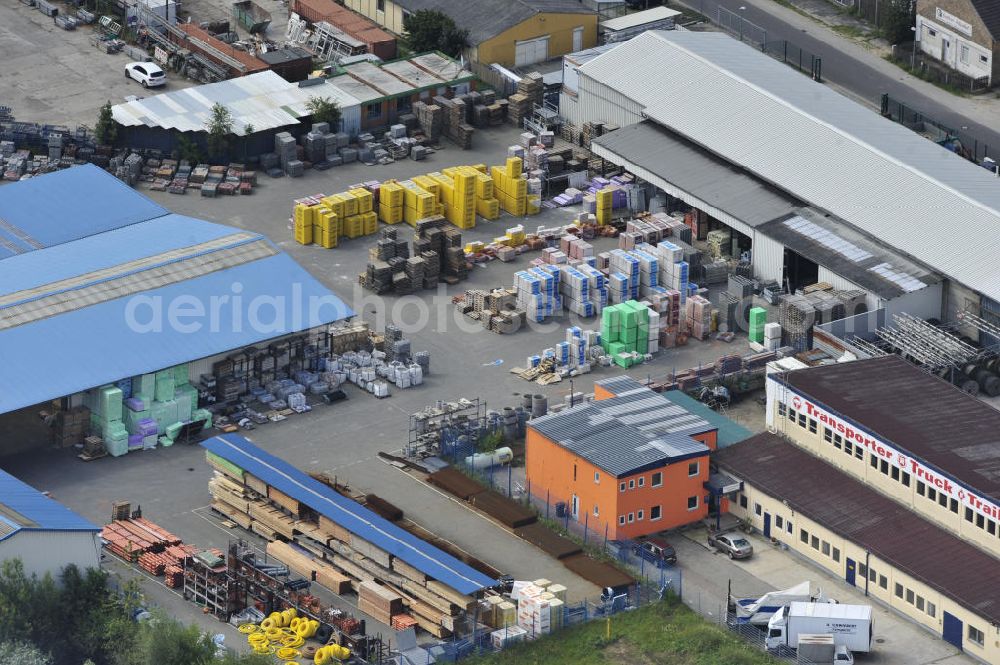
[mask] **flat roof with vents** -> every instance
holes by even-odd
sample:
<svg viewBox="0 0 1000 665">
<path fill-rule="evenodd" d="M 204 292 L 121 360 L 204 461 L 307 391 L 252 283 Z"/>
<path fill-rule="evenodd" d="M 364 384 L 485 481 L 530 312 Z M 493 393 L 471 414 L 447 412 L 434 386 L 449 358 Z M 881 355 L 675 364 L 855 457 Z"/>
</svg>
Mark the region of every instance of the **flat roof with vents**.
<svg viewBox="0 0 1000 665">
<path fill-rule="evenodd" d="M 609 380 L 599 383 L 616 396 L 587 403 L 531 420 L 528 426 L 551 441 L 577 454 L 602 469 L 618 477 L 709 454 L 709 446 L 690 437 L 715 429 L 709 422 L 628 377 L 619 377 L 616 381 Z"/>
<path fill-rule="evenodd" d="M 351 309 L 261 234 L 170 213 L 100 169 L 88 165 L 0 187 L 0 211 L 7 211 L 7 224 L 41 241 L 42 247 L 0 255 L 0 348 L 4 349 L 4 366 L 0 376 L 0 414 L 132 376 L 216 355 L 353 316 Z M 88 194 L 74 214 L 74 200 L 51 195 L 62 188 Z M 33 209 L 56 214 L 42 217 L 30 214 Z"/>
</svg>

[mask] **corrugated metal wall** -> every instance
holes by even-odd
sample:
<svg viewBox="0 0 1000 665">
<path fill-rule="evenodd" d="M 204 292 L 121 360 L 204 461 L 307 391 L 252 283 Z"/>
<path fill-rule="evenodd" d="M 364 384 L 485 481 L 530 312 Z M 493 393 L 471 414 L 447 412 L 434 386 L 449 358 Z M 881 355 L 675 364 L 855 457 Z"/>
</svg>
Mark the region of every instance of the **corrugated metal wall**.
<svg viewBox="0 0 1000 665">
<path fill-rule="evenodd" d="M 971 289 L 953 280 L 946 280 L 944 287 L 944 314 L 943 321 L 953 323 L 957 321 L 957 314 L 969 308 L 976 312 L 981 306 L 981 296 Z M 969 325 L 959 326 L 959 331 L 975 340 L 979 340 L 979 331 Z"/>
<path fill-rule="evenodd" d="M 622 127 L 640 122 L 643 118 L 641 114 L 643 107 L 615 90 L 592 79 L 581 72 L 579 78 L 579 119 L 576 125 L 581 127 L 583 123 L 596 121 L 615 124 Z"/>
<path fill-rule="evenodd" d="M 981 304 L 981 309 L 980 316 L 984 319 L 996 326 L 1000 327 L 1000 302 L 987 298 L 983 298 Z M 980 335 L 980 342 L 985 346 L 994 346 L 1000 344 L 1000 339 L 995 336 L 984 333 Z"/>
<path fill-rule="evenodd" d="M 97 533 L 74 531 L 22 531 L 0 543 L 0 560 L 19 558 L 22 561 L 26 575 L 36 575 L 40 578 L 49 572 L 57 580 L 63 568 L 70 564 L 75 564 L 82 572 L 88 568 L 98 568 L 100 559 L 100 547 Z"/>
<path fill-rule="evenodd" d="M 892 322 L 892 315 L 904 312 L 923 319 L 934 318 L 941 319 L 943 298 L 942 291 L 942 284 L 938 283 L 917 291 L 905 294 L 897 298 L 886 301 L 884 305 L 887 313 L 888 320 Z"/>
<path fill-rule="evenodd" d="M 784 251 L 784 245 L 778 241 L 771 238 L 756 230 L 753 235 L 752 254 L 752 259 L 754 270 L 754 276 L 758 279 L 765 280 L 772 279 L 783 284 Z"/>
</svg>

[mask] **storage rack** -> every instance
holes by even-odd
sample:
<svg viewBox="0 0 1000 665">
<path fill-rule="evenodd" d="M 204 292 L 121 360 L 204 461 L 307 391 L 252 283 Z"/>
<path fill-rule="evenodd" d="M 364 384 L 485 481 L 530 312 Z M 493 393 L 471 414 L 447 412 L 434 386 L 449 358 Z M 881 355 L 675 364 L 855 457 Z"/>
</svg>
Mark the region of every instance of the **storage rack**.
<svg viewBox="0 0 1000 665">
<path fill-rule="evenodd" d="M 301 370 L 316 370 L 319 359 L 329 354 L 330 344 L 329 334 L 325 330 L 313 334 L 303 333 L 272 343 L 264 349 L 252 346 L 231 354 L 224 359 L 213 364 L 212 372 L 217 382 L 216 398 L 218 403 L 233 403 L 255 386 L 264 386 L 272 381 L 289 377 Z"/>
<path fill-rule="evenodd" d="M 477 397 L 470 400 L 463 398 L 455 402 L 446 402 L 440 401 L 434 406 L 430 406 L 421 411 L 410 415 L 407 447 L 404 452 L 406 457 L 414 458 L 436 453 L 440 451 L 443 438 L 457 429 L 480 428 L 484 426 L 486 418 L 486 404 Z"/>
<path fill-rule="evenodd" d="M 299 615 L 316 620 L 334 635 L 338 644 L 350 648 L 356 662 L 376 665 L 388 660 L 389 650 L 381 635 L 365 635 L 365 621 L 356 622 L 350 616 L 338 624 L 327 619 L 327 609 L 322 606 L 316 611 L 316 605 L 303 603 L 303 598 L 307 596 L 311 583 L 306 580 L 291 580 L 286 567 L 246 541 L 238 540 L 229 543 L 226 569 L 230 588 L 243 608 L 256 601 L 261 604 L 259 608 L 265 615 L 281 610 L 284 606 L 294 607 Z M 358 632 L 349 632 L 342 629 L 349 626 L 358 626 Z"/>
<path fill-rule="evenodd" d="M 223 557 L 217 565 L 211 567 L 205 559 L 204 552 L 184 559 L 183 574 L 183 595 L 185 599 L 208 609 L 209 613 L 216 617 L 221 621 L 227 621 L 232 614 L 241 610 L 245 605 L 241 604 L 237 590 L 231 583 L 226 561 Z"/>
</svg>

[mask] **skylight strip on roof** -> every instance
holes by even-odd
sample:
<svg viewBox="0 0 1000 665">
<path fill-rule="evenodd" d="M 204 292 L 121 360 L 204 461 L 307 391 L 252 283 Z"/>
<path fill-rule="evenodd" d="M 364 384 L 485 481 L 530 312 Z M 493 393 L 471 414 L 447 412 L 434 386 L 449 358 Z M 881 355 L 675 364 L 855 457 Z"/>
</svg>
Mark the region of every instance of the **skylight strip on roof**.
<svg viewBox="0 0 1000 665">
<path fill-rule="evenodd" d="M 178 260 L 192 257 L 205 252 L 249 241 L 260 237 L 255 233 L 241 232 L 224 236 L 198 244 L 179 248 L 65 279 L 14 292 L 0 296 L 0 309 L 43 296 L 84 286 L 111 278 L 124 276 L 130 273 Z"/>
<path fill-rule="evenodd" d="M 144 270 L 134 271 L 122 276 L 106 279 L 80 288 L 70 289 L 16 304 L 0 309 L 0 331 L 84 308 L 93 305 L 178 283 L 275 255 L 279 252 L 267 241 L 261 238 L 255 241 L 197 255 Z"/>
</svg>

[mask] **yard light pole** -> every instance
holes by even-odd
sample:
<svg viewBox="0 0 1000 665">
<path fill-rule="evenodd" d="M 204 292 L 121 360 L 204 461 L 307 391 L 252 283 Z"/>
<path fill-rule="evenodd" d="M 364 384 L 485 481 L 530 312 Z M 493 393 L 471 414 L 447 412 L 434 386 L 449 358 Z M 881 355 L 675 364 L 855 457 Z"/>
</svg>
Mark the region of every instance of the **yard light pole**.
<svg viewBox="0 0 1000 665">
<path fill-rule="evenodd" d="M 573 379 L 570 379 L 570 387 L 571 391 L 570 400 L 570 407 L 572 408 L 574 405 L 574 400 L 575 394 L 573 382 Z"/>
<path fill-rule="evenodd" d="M 911 70 L 915 70 L 915 57 L 917 49 L 919 42 L 918 35 L 916 26 L 910 28 L 914 35 L 914 40 L 912 45 L 911 58 Z"/>
</svg>

